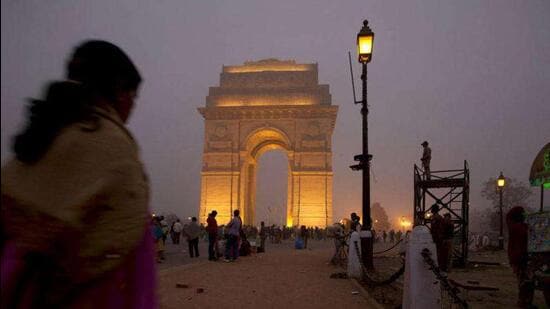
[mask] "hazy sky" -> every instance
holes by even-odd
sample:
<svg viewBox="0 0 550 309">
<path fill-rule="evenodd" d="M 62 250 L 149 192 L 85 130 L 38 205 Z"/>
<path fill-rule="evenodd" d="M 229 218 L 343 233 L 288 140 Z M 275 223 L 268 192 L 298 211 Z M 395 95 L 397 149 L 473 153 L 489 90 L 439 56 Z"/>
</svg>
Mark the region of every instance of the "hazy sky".
<svg viewBox="0 0 550 309">
<path fill-rule="evenodd" d="M 369 134 L 373 165 L 372 202 L 379 201 L 392 219 L 412 212 L 412 172 L 414 163 L 419 164 L 422 140 L 430 141 L 433 153 L 432 170 L 461 168 L 467 159 L 471 169 L 471 209 L 478 209 L 488 204 L 479 194 L 483 181 L 503 171 L 505 175 L 527 182 L 530 166 L 536 154 L 550 138 L 550 1 L 544 0 L 427 0 L 385 1 L 283 0 L 217 1 L 59 0 L 53 1 L 1 0 L 1 154 L 3 163 L 11 154 L 11 139 L 23 122 L 25 98 L 40 95 L 45 81 L 62 78 L 65 62 L 73 47 L 84 39 L 97 38 L 108 40 L 122 47 L 140 68 L 144 81 L 135 111 L 129 125 L 141 145 L 142 155 L 152 182 L 152 208 L 156 211 L 174 212 L 181 216 L 197 215 L 199 202 L 201 157 L 204 125 L 196 107 L 204 105 L 209 86 L 218 85 L 222 65 L 237 65 L 249 60 L 268 58 L 291 59 L 305 63 L 318 62 L 320 83 L 330 84 L 333 104 L 340 107 L 333 138 L 334 166 L 334 218 L 347 217 L 350 211 L 361 211 L 361 175 L 348 169 L 355 154 L 361 152 L 361 125 L 359 107 L 353 104 L 347 58 L 348 49 L 355 53 L 355 37 L 366 17 L 376 35 L 373 61 L 369 65 Z M 273 209 L 285 200 L 286 172 L 275 169 L 286 167 L 285 155 L 267 152 L 261 159 L 257 199 L 263 201 L 258 214 L 266 213 L 264 204 L 273 202 Z M 538 205 L 539 190 L 534 190 L 534 204 Z M 550 193 L 546 192 L 546 205 L 550 205 Z"/>
</svg>

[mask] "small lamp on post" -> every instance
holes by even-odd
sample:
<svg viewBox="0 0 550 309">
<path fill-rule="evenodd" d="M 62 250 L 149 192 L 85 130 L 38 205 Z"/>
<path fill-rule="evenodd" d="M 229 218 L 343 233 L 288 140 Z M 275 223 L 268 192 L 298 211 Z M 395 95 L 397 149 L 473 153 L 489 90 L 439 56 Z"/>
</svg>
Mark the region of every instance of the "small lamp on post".
<svg viewBox="0 0 550 309">
<path fill-rule="evenodd" d="M 368 25 L 368 21 L 366 19 L 363 23 L 363 26 L 357 36 L 358 61 L 363 64 L 369 63 L 372 58 L 373 46 L 374 38 L 374 34 Z"/>
<path fill-rule="evenodd" d="M 503 190 L 505 186 L 506 182 L 505 178 L 503 175 L 502 170 L 497 180 L 497 189 L 499 193 L 499 213 L 500 217 L 499 236 L 499 249 L 504 249 L 503 225 Z"/>
</svg>

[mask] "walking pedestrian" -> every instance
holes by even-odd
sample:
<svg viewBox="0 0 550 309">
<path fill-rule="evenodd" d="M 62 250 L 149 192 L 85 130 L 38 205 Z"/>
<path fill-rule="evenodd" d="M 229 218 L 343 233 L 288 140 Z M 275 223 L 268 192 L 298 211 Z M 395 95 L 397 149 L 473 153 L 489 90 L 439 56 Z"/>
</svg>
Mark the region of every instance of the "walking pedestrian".
<svg viewBox="0 0 550 309">
<path fill-rule="evenodd" d="M 181 232 L 183 228 L 183 227 L 179 219 L 177 219 L 175 223 L 174 223 L 172 227 L 174 238 L 174 243 L 176 244 L 180 244 Z"/>
<path fill-rule="evenodd" d="M 189 254 L 191 258 L 195 257 L 199 258 L 199 252 L 198 248 L 199 238 L 201 231 L 200 227 L 197 222 L 197 218 L 196 217 L 192 217 L 191 222 L 184 227 L 184 229 L 187 239 L 188 244 Z"/>
<path fill-rule="evenodd" d="M 153 217 L 152 222 L 152 230 L 154 242 L 155 243 L 156 259 L 157 263 L 162 263 L 165 259 L 164 250 L 165 252 L 165 245 L 163 241 L 163 235 L 164 235 L 159 218 L 157 217 Z"/>
</svg>

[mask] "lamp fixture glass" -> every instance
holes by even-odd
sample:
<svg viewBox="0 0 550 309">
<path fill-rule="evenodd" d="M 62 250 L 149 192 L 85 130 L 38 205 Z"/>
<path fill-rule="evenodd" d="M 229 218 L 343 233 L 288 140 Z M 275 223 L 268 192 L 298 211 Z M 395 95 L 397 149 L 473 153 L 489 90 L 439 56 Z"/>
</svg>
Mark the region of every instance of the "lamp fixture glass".
<svg viewBox="0 0 550 309">
<path fill-rule="evenodd" d="M 357 40 L 358 58 L 359 62 L 363 63 L 367 63 L 371 62 L 373 50 L 374 34 L 368 25 L 368 21 L 366 19 L 363 23 L 363 26 L 357 36 Z"/>
</svg>

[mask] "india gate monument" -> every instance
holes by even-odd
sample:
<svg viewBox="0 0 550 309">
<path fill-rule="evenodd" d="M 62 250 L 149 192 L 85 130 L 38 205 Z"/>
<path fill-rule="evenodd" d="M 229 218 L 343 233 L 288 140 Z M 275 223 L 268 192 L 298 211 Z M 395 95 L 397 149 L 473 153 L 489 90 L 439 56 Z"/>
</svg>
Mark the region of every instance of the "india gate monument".
<svg viewBox="0 0 550 309">
<path fill-rule="evenodd" d="M 219 224 L 224 224 L 230 220 L 233 210 L 239 209 L 244 224 L 252 225 L 255 221 L 256 201 L 256 176 L 258 169 L 257 163 L 262 154 L 271 150 L 282 150 L 288 158 L 288 184 L 286 212 L 286 226 L 299 225 L 325 227 L 333 222 L 332 190 L 333 182 L 331 140 L 337 114 L 338 107 L 331 105 L 331 96 L 328 85 L 318 83 L 318 64 L 299 64 L 294 61 L 280 61 L 273 58 L 234 66 L 224 66 L 220 75 L 220 85 L 209 89 L 205 107 L 200 107 L 199 111 L 205 120 L 205 135 L 201 177 L 200 222 L 205 222 L 210 211 L 217 210 Z"/>
</svg>

